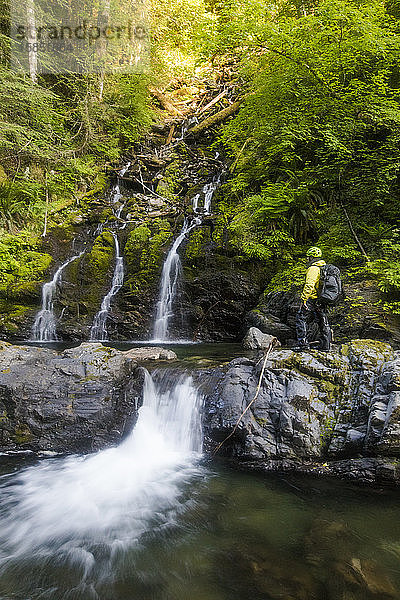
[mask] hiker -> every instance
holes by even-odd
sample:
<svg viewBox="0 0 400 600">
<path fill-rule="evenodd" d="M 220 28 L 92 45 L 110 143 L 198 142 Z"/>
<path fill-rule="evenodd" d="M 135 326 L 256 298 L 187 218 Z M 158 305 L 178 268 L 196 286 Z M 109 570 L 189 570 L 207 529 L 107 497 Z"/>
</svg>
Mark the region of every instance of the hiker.
<svg viewBox="0 0 400 600">
<path fill-rule="evenodd" d="M 310 247 L 306 254 L 309 262 L 306 277 L 306 281 L 301 296 L 301 305 L 296 317 L 296 331 L 298 346 L 293 349 L 296 351 L 301 351 L 310 349 L 310 345 L 307 332 L 308 326 L 308 322 L 312 319 L 317 321 L 319 325 L 321 340 L 318 349 L 324 351 L 329 351 L 332 337 L 332 332 L 328 320 L 326 312 L 326 307 L 320 302 L 319 295 L 321 276 L 321 270 L 326 264 L 322 257 L 322 252 L 320 248 L 316 247 Z"/>
</svg>

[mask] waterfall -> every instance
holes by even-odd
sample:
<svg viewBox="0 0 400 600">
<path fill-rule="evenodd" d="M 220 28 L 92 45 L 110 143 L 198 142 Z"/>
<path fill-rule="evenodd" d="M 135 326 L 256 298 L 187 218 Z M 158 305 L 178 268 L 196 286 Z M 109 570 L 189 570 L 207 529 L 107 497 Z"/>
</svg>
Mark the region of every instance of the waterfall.
<svg viewBox="0 0 400 600">
<path fill-rule="evenodd" d="M 202 220 L 200 216 L 196 216 L 191 224 L 186 218 L 181 231 L 170 250 L 164 263 L 162 271 L 159 298 L 156 308 L 156 314 L 152 341 L 157 342 L 169 341 L 168 330 L 169 321 L 174 315 L 173 309 L 176 296 L 182 268 L 178 249 L 188 233 L 197 225 L 201 224 Z M 209 215 L 211 210 L 211 202 L 215 191 L 220 184 L 221 174 L 215 175 L 212 181 L 205 184 L 202 191 L 204 196 L 203 209 L 202 211 L 203 215 Z M 199 205 L 200 194 L 196 194 L 192 200 L 192 204 L 194 213 L 199 214 L 200 210 Z"/>
<path fill-rule="evenodd" d="M 191 126 L 198 123 L 198 118 L 194 116 L 194 117 L 189 118 L 184 120 L 181 126 L 181 131 L 180 136 L 175 139 L 175 143 L 184 140 L 186 134 Z"/>
<path fill-rule="evenodd" d="M 209 215 L 211 211 L 211 202 L 214 194 L 216 190 L 220 184 L 221 174 L 217 174 L 212 181 L 206 184 L 203 188 L 204 199 L 204 203 L 203 208 L 204 214 Z"/>
<path fill-rule="evenodd" d="M 122 561 L 130 559 L 140 543 L 141 535 L 154 533 L 175 525 L 178 517 L 193 502 L 188 489 L 194 480 L 204 479 L 206 470 L 198 464 L 202 447 L 201 424 L 202 395 L 195 388 L 191 377 L 184 373 L 171 372 L 167 368 L 156 381 L 147 373 L 145 379 L 143 405 L 140 409 L 137 424 L 129 436 L 118 446 L 87 456 L 75 456 L 46 460 L 0 480 L 0 574 L 2 582 L 14 581 L 13 589 L 21 588 L 21 597 L 40 597 L 31 592 L 38 590 L 43 598 L 81 598 L 89 599 L 103 597 L 102 586 L 113 581 Z M 54 597 L 54 579 L 45 580 L 46 564 L 54 565 L 65 577 L 61 576 Z"/>
<path fill-rule="evenodd" d="M 196 194 L 193 199 L 192 201 L 193 211 L 196 213 L 198 213 L 199 207 L 198 208 L 198 203 L 200 198 L 200 194 Z"/>
<path fill-rule="evenodd" d="M 44 284 L 42 288 L 42 302 L 41 309 L 37 314 L 32 329 L 32 341 L 38 341 L 45 342 L 57 340 L 56 329 L 56 321 L 54 313 L 54 297 L 61 279 L 63 271 L 69 264 L 80 257 L 84 253 L 81 253 L 65 261 L 56 271 L 51 281 Z"/>
<path fill-rule="evenodd" d="M 104 341 L 108 339 L 106 324 L 111 305 L 111 301 L 113 297 L 123 285 L 124 277 L 124 271 L 123 256 L 121 255 L 117 235 L 113 233 L 115 243 L 116 261 L 111 287 L 109 291 L 103 299 L 101 305 L 99 312 L 95 316 L 90 332 L 90 341 Z M 117 220 L 121 221 L 122 212 L 125 206 L 124 204 L 119 204 L 122 197 L 122 194 L 120 189 L 119 178 L 123 177 L 130 166 L 132 162 L 127 162 L 118 173 L 117 181 L 113 187 L 110 196 L 113 213 Z M 123 230 L 126 226 L 126 221 L 118 228 Z"/>
<path fill-rule="evenodd" d="M 124 278 L 124 270 L 123 257 L 120 253 L 119 243 L 116 234 L 113 233 L 115 244 L 116 259 L 113 277 L 111 287 L 109 291 L 103 299 L 100 310 L 95 316 L 90 332 L 90 340 L 93 341 L 97 340 L 102 341 L 107 340 L 107 332 L 106 323 L 110 309 L 112 298 L 119 290 L 122 287 Z"/>
<path fill-rule="evenodd" d="M 177 291 L 181 272 L 181 262 L 178 250 L 181 244 L 189 232 L 201 223 L 201 219 L 197 216 L 193 221 L 185 220 L 181 231 L 172 246 L 163 265 L 160 288 L 159 298 L 156 309 L 156 315 L 154 327 L 154 336 L 153 341 L 164 341 L 168 340 L 168 326 L 170 318 L 173 316 L 173 306 Z"/>
<path fill-rule="evenodd" d="M 119 219 L 123 210 L 125 205 L 121 204 L 119 207 L 115 208 L 115 205 L 121 201 L 122 195 L 120 188 L 119 179 L 124 176 L 126 172 L 129 168 L 132 162 L 127 162 L 121 169 L 118 173 L 117 181 L 113 187 L 111 191 L 111 201 L 113 209 L 114 215 Z"/>
<path fill-rule="evenodd" d="M 111 189 L 110 194 L 110 199 L 112 211 L 114 216 L 120 221 L 122 212 L 125 207 L 125 204 L 121 204 L 118 206 L 122 197 L 119 179 L 124 176 L 126 172 L 129 168 L 132 162 L 127 162 L 120 170 L 117 175 L 117 180 Z M 100 223 L 97 227 L 94 233 L 95 237 L 99 235 L 103 232 L 104 226 L 108 223 L 108 219 L 104 223 Z M 125 221 L 119 229 L 124 229 L 126 226 L 126 221 Z"/>
</svg>

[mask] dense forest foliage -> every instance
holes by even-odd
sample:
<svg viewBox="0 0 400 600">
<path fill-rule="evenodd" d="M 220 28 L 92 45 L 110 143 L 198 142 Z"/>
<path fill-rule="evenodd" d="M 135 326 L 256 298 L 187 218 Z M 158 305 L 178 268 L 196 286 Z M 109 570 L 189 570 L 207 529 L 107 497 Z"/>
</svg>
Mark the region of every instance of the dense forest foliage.
<svg viewBox="0 0 400 600">
<path fill-rule="evenodd" d="M 400 114 L 399 109 L 399 24 L 394 6 L 388 7 L 382 2 L 355 2 L 328 0 L 316 3 L 288 3 L 268 8 L 257 2 L 232 2 L 221 9 L 219 33 L 215 40 L 216 48 L 220 53 L 231 53 L 237 61 L 237 72 L 249 94 L 238 116 L 225 127 L 221 138 L 233 163 L 230 187 L 240 212 L 234 216 L 232 227 L 237 243 L 245 254 L 265 260 L 290 261 L 298 253 L 295 248 L 313 240 L 327 251 L 331 260 L 343 265 L 356 265 L 352 276 L 378 276 L 382 291 L 392 293 L 392 300 L 400 290 L 399 235 L 398 227 Z M 351 232 L 352 225 L 363 241 L 360 248 Z M 400 307 L 399 303 L 390 305 L 392 310 Z M 353 224 L 346 222 L 350 213 Z"/>
<path fill-rule="evenodd" d="M 65 217 L 65 208 L 84 205 L 86 199 L 106 186 L 105 165 L 116 165 L 148 131 L 152 123 L 165 117 L 151 90 L 158 88 L 165 94 L 184 88 L 190 97 L 206 81 L 228 80 L 241 104 L 239 112 L 214 131 L 214 144 L 224 152 L 230 173 L 217 209 L 229 225 L 230 243 L 240 258 L 268 263 L 272 277 L 268 290 L 284 286 L 302 276 L 303 264 L 300 259 L 307 244 L 318 243 L 333 262 L 346 267 L 349 279 L 376 278 L 387 310 L 400 313 L 400 228 L 398 224 L 400 117 L 400 3 L 395 0 L 283 0 L 267 3 L 256 0 L 154 0 L 149 4 L 151 65 L 145 72 L 119 75 L 106 74 L 99 94 L 99 74 L 39 75 L 35 82 L 27 74 L 14 73 L 8 66 L 9 45 L 7 5 L 1 7 L 2 19 L 0 81 L 0 282 L 3 290 L 11 283 L 32 279 L 33 273 L 47 270 L 51 258 L 37 252 L 43 232 Z"/>
</svg>

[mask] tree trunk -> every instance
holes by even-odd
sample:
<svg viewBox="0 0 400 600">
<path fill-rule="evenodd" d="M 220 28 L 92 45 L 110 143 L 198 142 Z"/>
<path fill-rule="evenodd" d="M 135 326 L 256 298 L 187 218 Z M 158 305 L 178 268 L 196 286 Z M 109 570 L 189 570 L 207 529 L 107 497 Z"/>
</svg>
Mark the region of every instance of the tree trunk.
<svg viewBox="0 0 400 600">
<path fill-rule="evenodd" d="M 106 37 L 100 37 L 98 47 L 97 54 L 100 64 L 99 89 L 99 101 L 102 102 L 104 88 L 105 70 L 104 65 L 106 61 L 107 45 L 107 41 Z M 97 21 L 98 26 L 102 29 L 104 29 L 108 26 L 109 22 L 110 10 L 110 0 L 106 0 L 101 3 Z"/>
<path fill-rule="evenodd" d="M 163 109 L 164 109 L 173 114 L 177 116 L 181 116 L 182 114 L 168 99 L 163 93 L 158 90 L 152 87 L 149 91 L 159 102 Z"/>
<path fill-rule="evenodd" d="M 240 106 L 243 101 L 247 96 L 245 96 L 239 100 L 238 100 L 231 105 L 227 107 L 213 115 L 207 118 L 189 130 L 189 133 L 195 136 L 200 134 L 208 128 L 221 122 L 230 116 L 237 112 Z"/>
<path fill-rule="evenodd" d="M 34 0 L 27 0 L 26 8 L 26 12 L 28 29 L 28 55 L 29 71 L 30 77 L 33 83 L 37 83 L 37 51 L 38 53 L 37 43 L 36 24 Z"/>
</svg>

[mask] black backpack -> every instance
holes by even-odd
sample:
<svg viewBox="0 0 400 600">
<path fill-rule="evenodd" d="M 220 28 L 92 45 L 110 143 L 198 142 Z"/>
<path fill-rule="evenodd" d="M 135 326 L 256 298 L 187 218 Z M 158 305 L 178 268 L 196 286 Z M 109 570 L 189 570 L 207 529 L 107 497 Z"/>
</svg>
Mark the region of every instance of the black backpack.
<svg viewBox="0 0 400 600">
<path fill-rule="evenodd" d="M 328 306 L 334 306 L 343 296 L 342 284 L 340 274 L 340 270 L 335 266 L 331 264 L 327 264 L 320 267 L 320 283 L 318 297 L 322 304 Z"/>
</svg>

